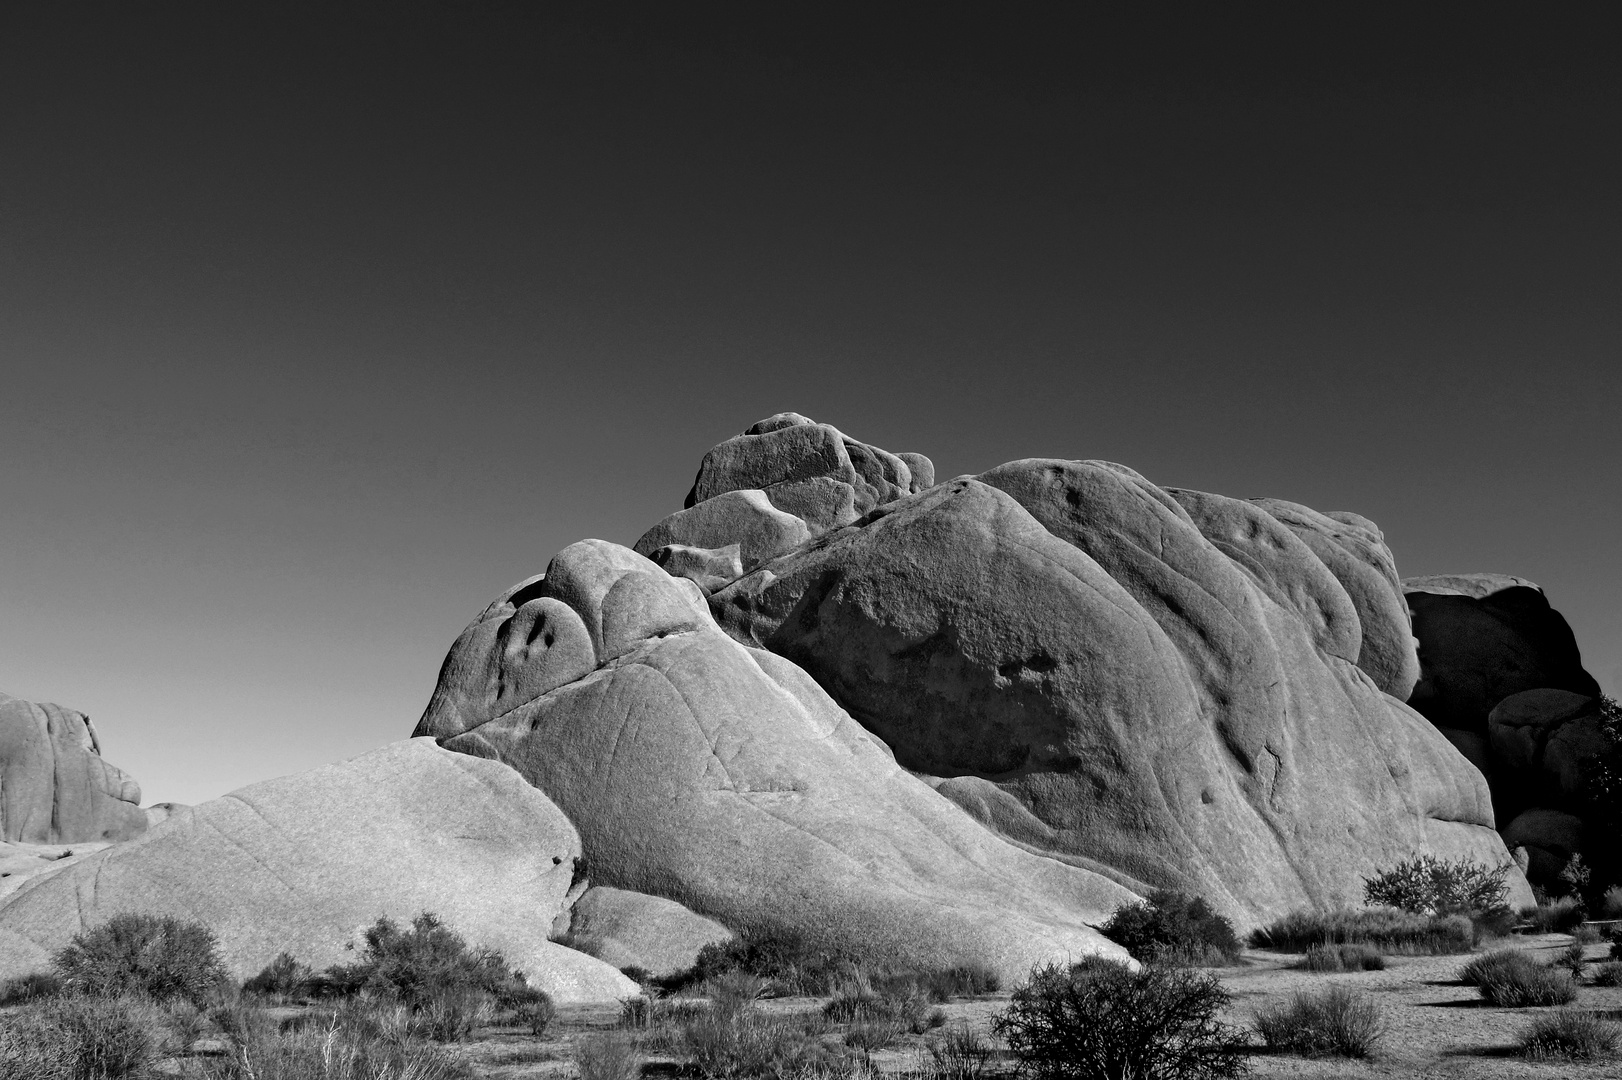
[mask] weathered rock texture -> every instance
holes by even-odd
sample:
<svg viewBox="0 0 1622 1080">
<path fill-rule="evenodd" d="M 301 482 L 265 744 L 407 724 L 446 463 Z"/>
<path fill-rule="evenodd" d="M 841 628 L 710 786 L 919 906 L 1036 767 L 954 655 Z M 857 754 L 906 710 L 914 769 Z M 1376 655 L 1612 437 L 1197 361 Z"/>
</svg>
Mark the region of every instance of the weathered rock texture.
<svg viewBox="0 0 1622 1080">
<path fill-rule="evenodd" d="M 147 827 L 147 817 L 140 807 L 140 787 L 133 779 L 102 759 L 94 728 L 86 715 L 54 704 L 34 703 L 0 693 L 0 841 L 44 845 L 123 841 L 140 835 Z"/>
<path fill-rule="evenodd" d="M 1090 928 L 1134 894 L 1102 875 L 1024 851 L 992 834 L 947 798 L 897 765 L 889 750 L 849 717 L 802 669 L 767 650 L 747 648 L 720 632 L 698 587 L 624 547 L 588 539 L 555 556 L 544 576 L 525 583 L 491 605 L 456 642 L 417 733 L 436 737 L 449 749 L 508 762 L 560 807 L 580 829 L 593 883 L 663 897 L 733 928 L 772 926 L 919 963 L 988 965 L 1011 981 L 1040 961 L 1121 951 Z"/>
<path fill-rule="evenodd" d="M 1483 780 L 1425 720 L 1388 695 L 1358 663 L 1365 656 L 1358 605 L 1300 532 L 1264 506 L 1200 493 L 1163 491 L 1125 467 L 1099 462 L 1025 460 L 893 501 L 851 526 L 761 567 L 712 597 L 720 621 L 738 638 L 793 659 L 892 748 L 904 767 L 949 779 L 940 786 L 1005 836 L 1134 882 L 1199 892 L 1244 926 L 1302 905 L 1361 900 L 1362 877 L 1420 851 L 1506 863 Z M 1394 602 L 1364 602 L 1387 623 L 1399 625 Z M 1399 664 L 1376 665 L 1390 686 L 1402 684 Z"/>
<path fill-rule="evenodd" d="M 1410 700 L 1486 775 L 1507 845 L 1526 849 L 1530 880 L 1549 887 L 1573 855 L 1582 853 L 1585 765 L 1606 749 L 1599 721 L 1598 683 L 1584 670 L 1574 634 L 1537 584 L 1522 578 L 1496 574 L 1464 574 L 1405 579 L 1402 583 L 1413 617 L 1423 674 Z"/>
<path fill-rule="evenodd" d="M 200 921 L 217 932 L 227 964 L 238 978 L 255 973 L 283 950 L 318 968 L 354 959 L 344 948 L 382 915 L 404 922 L 424 910 L 435 912 L 473 944 L 493 947 L 559 1001 L 608 1001 L 634 993 L 636 986 L 602 962 L 547 940 L 552 919 L 560 912 L 580 850 L 578 835 L 562 813 L 507 766 L 446 752 L 427 739 L 394 744 L 355 759 L 247 787 L 211 802 L 176 810 L 140 837 L 33 875 L 0 906 L 0 977 L 39 968 L 75 934 L 119 912 L 151 912 Z"/>
</svg>

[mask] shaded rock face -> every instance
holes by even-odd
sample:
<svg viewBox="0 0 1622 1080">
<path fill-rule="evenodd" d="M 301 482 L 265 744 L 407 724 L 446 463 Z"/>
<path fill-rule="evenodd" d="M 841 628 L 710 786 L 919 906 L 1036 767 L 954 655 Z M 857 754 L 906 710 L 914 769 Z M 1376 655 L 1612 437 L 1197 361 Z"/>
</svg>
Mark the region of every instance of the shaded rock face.
<svg viewBox="0 0 1622 1080">
<path fill-rule="evenodd" d="M 228 965 L 236 977 L 253 975 L 283 950 L 318 968 L 354 959 L 346 949 L 381 915 L 403 922 L 425 910 L 435 912 L 473 944 L 492 947 L 559 1001 L 610 1001 L 636 993 L 636 986 L 606 964 L 547 940 L 552 919 L 561 912 L 579 850 L 579 837 L 562 813 L 507 766 L 450 753 L 426 739 L 394 744 L 352 760 L 243 788 L 217 800 L 176 810 L 142 836 L 35 873 L 0 906 L 0 977 L 38 969 L 76 934 L 120 912 L 139 911 L 199 921 L 215 930 Z"/>
<path fill-rule="evenodd" d="M 148 817 L 140 808 L 140 789 L 135 780 L 102 759 L 94 730 L 87 716 L 51 703 L 34 703 L 0 693 L 0 841 L 42 845 L 124 841 L 145 832 Z"/>
<path fill-rule="evenodd" d="M 1599 723 L 1599 685 L 1583 667 L 1572 629 L 1534 582 L 1507 574 L 1463 574 L 1404 579 L 1403 586 L 1419 641 L 1422 675 L 1410 702 L 1467 754 L 1488 779 L 1497 817 L 1510 848 L 1526 848 L 1531 881 L 1552 888 L 1571 856 L 1582 852 L 1581 814 L 1585 811 L 1584 768 L 1607 747 Z"/>
<path fill-rule="evenodd" d="M 1499 702 L 1521 691 L 1552 688 L 1592 698 L 1601 692 L 1597 683 L 1583 668 L 1574 635 L 1563 616 L 1551 607 L 1541 589 L 1531 582 L 1509 576 L 1480 574 L 1405 579 L 1401 584 L 1412 613 L 1422 672 L 1409 703 L 1439 727 L 1486 733 L 1488 715 Z"/>
<path fill-rule="evenodd" d="M 887 748 L 848 716 L 804 671 L 770 651 L 746 647 L 720 631 L 698 587 L 623 547 L 591 539 L 572 545 L 554 558 L 545 573 L 499 599 L 461 636 L 417 732 L 438 738 L 447 749 L 507 762 L 558 805 L 579 828 L 594 884 L 670 899 L 729 927 L 771 926 L 920 964 L 983 964 L 1014 980 L 1036 963 L 1090 954 L 1124 955 L 1091 928 L 1135 894 L 1100 873 L 1030 853 L 998 837 L 925 782 L 899 767 Z"/>
<path fill-rule="evenodd" d="M 1127 468 L 1107 463 L 1027 459 L 894 501 L 850 526 L 763 566 L 712 597 L 718 620 L 739 640 L 778 652 L 804 668 L 911 769 L 943 779 L 939 787 L 1000 833 L 1043 852 L 1090 866 L 1136 888 L 1166 885 L 1202 894 L 1244 926 L 1297 906 L 1361 900 L 1362 878 L 1418 852 L 1506 863 L 1483 780 L 1428 723 L 1383 691 L 1358 664 L 1365 654 L 1357 605 L 1303 536 L 1263 506 L 1201 493 L 1162 491 Z M 1371 607 L 1396 627 L 1394 600 Z"/>
</svg>

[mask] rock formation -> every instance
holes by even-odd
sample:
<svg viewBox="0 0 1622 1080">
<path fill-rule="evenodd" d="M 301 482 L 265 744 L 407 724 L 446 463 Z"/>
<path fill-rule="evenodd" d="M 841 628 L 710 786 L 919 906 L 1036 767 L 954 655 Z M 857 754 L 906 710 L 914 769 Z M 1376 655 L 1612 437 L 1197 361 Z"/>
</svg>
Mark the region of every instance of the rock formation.
<svg viewBox="0 0 1622 1080">
<path fill-rule="evenodd" d="M 803 670 L 769 651 L 744 647 L 719 630 L 698 587 L 623 547 L 588 539 L 559 552 L 543 576 L 525 583 L 491 605 L 453 647 L 417 734 L 436 736 L 446 748 L 507 761 L 557 804 L 580 829 L 592 883 L 664 897 L 735 929 L 765 925 L 914 963 L 987 965 L 1012 981 L 1040 961 L 1121 951 L 1090 928 L 1134 894 L 1101 873 L 1030 853 L 993 835 L 928 784 L 899 767 L 887 748 L 848 716 Z"/>
<path fill-rule="evenodd" d="M 614 1000 L 636 992 L 635 985 L 602 962 L 547 940 L 552 921 L 561 912 L 580 850 L 578 833 L 551 802 L 500 763 L 445 752 L 426 739 L 394 744 L 351 760 L 247 787 L 216 800 L 176 810 L 138 838 L 34 874 L 0 905 L 0 977 L 38 969 L 75 934 L 121 911 L 145 912 L 199 921 L 216 931 L 227 964 L 237 978 L 254 974 L 283 950 L 318 968 L 353 959 L 348 947 L 381 915 L 404 922 L 425 910 L 434 912 L 475 945 L 493 947 L 559 1002 Z"/>
<path fill-rule="evenodd" d="M 1509 848 L 1526 850 L 1529 878 L 1550 887 L 1572 857 L 1583 850 L 1584 766 L 1607 748 L 1599 723 L 1599 685 L 1585 669 L 1571 628 L 1535 583 L 1507 574 L 1462 574 L 1403 579 L 1402 585 L 1413 615 L 1422 674 L 1410 700 L 1488 779 L 1498 820 Z"/>
<path fill-rule="evenodd" d="M 69 845 L 84 842 L 118 842 L 136 837 L 147 829 L 147 817 L 139 805 L 141 795 L 138 783 L 103 759 L 94 729 L 86 715 L 51 703 L 34 703 L 0 693 L 0 841 L 33 845 Z"/>
<path fill-rule="evenodd" d="M 515 765 L 580 827 L 594 882 L 674 900 L 736 929 L 771 915 L 799 928 L 842 922 L 859 934 L 909 934 L 1016 974 L 1035 956 L 1103 949 L 1088 930 L 1116 904 L 1161 885 L 1202 893 L 1243 928 L 1297 906 L 1361 901 L 1362 877 L 1417 853 L 1508 863 L 1482 775 L 1403 701 L 1420 671 L 1391 553 L 1371 521 L 1273 500 L 1244 501 L 1156 486 L 1112 463 L 1029 460 L 937 485 L 927 457 L 891 454 L 788 412 L 765 420 L 707 453 L 684 506 L 626 550 L 597 540 L 576 544 L 488 608 L 453 647 L 417 733 Z M 1517 874 L 1515 900 L 1531 896 Z"/>
</svg>

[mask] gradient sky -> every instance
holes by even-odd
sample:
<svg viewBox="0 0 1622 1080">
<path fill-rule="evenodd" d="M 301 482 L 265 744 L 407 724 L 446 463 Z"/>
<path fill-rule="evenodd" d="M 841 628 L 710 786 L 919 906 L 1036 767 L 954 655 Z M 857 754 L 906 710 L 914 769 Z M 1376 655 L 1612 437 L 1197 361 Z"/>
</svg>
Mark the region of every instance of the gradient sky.
<svg viewBox="0 0 1622 1080">
<path fill-rule="evenodd" d="M 792 408 L 888 449 L 926 453 L 944 478 L 1026 456 L 1115 459 L 1160 483 L 1362 512 L 1382 524 L 1404 575 L 1487 570 L 1535 579 L 1574 626 L 1587 665 L 1609 692 L 1622 691 L 1622 73 L 1613 36 L 1526 4 L 1430 25 L 1368 7 L 1071 5 L 893 6 L 579 7 L 471 2 L 414 5 L 4 4 L 0 24 L 0 690 L 88 711 L 110 759 L 142 781 L 147 801 L 193 802 L 408 736 L 452 640 L 495 594 L 583 536 L 628 543 L 680 504 L 704 451 L 765 415 Z"/>
</svg>

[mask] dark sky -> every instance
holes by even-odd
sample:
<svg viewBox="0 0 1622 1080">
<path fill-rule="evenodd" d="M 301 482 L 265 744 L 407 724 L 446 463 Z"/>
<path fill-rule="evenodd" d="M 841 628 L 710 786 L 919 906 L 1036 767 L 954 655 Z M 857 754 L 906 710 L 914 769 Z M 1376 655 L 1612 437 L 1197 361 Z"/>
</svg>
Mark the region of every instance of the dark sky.
<svg viewBox="0 0 1622 1080">
<path fill-rule="evenodd" d="M 585 6 L 466 3 L 380 5 L 9 3 L 0 14 L 0 689 L 88 710 L 108 753 L 157 799 L 194 802 L 248 782 L 350 755 L 410 733 L 451 640 L 494 595 L 582 536 L 628 542 L 681 503 L 703 451 L 769 413 L 792 408 L 888 449 L 930 454 L 943 478 L 1026 456 L 1116 459 L 1161 483 L 1363 512 L 1382 524 L 1404 574 L 1492 569 L 1538 580 L 1575 627 L 1589 667 L 1611 693 L 1622 689 L 1622 68 L 1610 29 L 1534 5 L 1397 8 L 1210 4 Z"/>
</svg>

